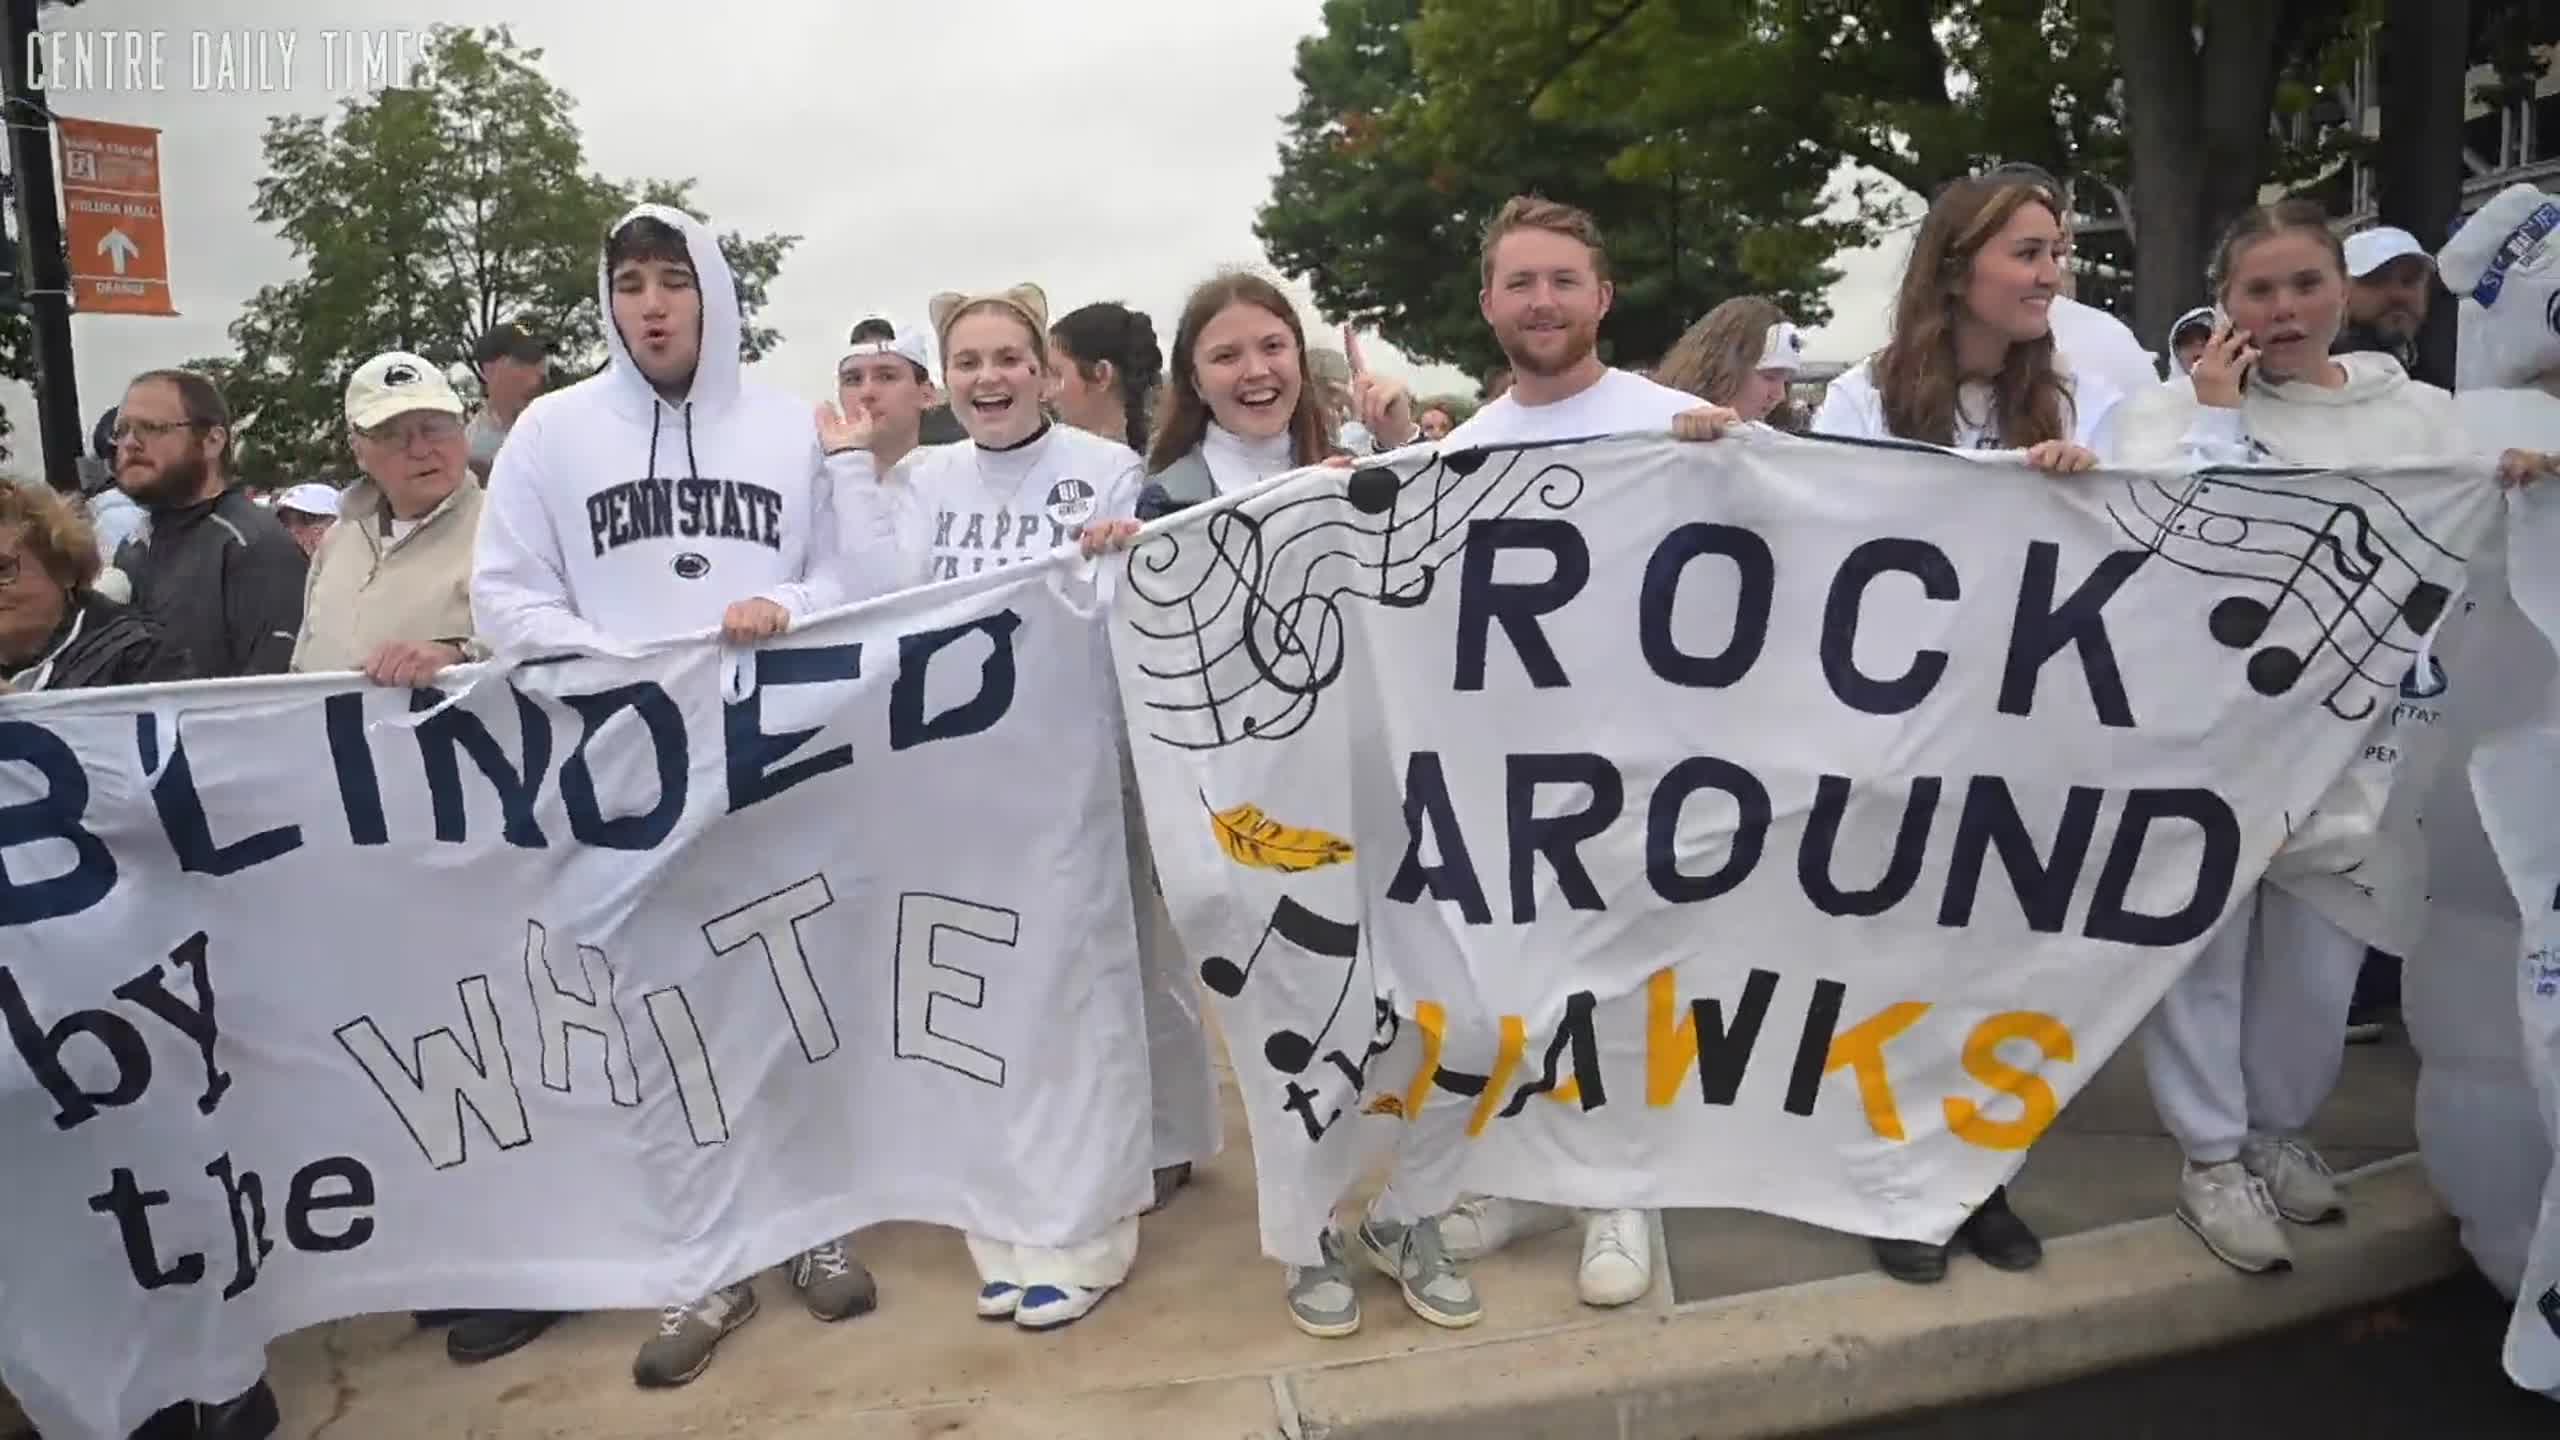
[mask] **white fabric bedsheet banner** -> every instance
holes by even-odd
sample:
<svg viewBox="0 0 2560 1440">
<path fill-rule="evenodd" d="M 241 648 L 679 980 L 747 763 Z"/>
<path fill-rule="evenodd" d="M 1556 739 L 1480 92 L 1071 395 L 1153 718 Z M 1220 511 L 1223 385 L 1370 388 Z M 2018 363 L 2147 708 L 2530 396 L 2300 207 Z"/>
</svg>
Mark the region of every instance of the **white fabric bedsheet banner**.
<svg viewBox="0 0 2560 1440">
<path fill-rule="evenodd" d="M 260 1374 L 267 1337 L 335 1316 L 416 1308 L 629 1309 L 684 1301 L 832 1235 L 885 1219 L 927 1220 L 1036 1245 L 1084 1238 L 1147 1203 L 1149 1100 L 1105 620 L 1090 583 L 1051 563 L 913 593 L 822 620 L 745 656 L 702 641 L 632 660 L 579 659 L 483 678 L 453 707 L 419 720 L 410 695 L 322 677 L 177 686 L 0 701 L 0 1149 L 0 1374 L 49 1437 L 120 1437 L 162 1403 L 235 1394 Z"/>
<path fill-rule="evenodd" d="M 1345 1186 L 1392 1146 L 1391 1213 L 1434 1212 L 1469 1190 L 1583 1206 L 1732 1205 L 1869 1235 L 1945 1238 L 2131 1030 L 2350 763 L 2375 763 L 2368 742 L 2499 513 L 2488 466 L 2334 474 L 2110 472 L 2053 480 L 2001 459 L 1758 435 L 1702 445 L 1638 437 L 1442 456 L 1417 448 L 1359 470 L 1311 470 L 1159 523 L 1131 549 L 1113 644 L 1154 848 L 1177 928 L 1219 1005 L 1257 1150 L 1266 1252 L 1304 1263 Z"/>
<path fill-rule="evenodd" d="M 2479 817 L 2509 888 L 2520 930 L 2510 928 L 2505 1015 L 2490 1011 L 2485 988 L 2463 1013 L 2473 1026 L 2514 1023 L 2528 1098 L 2503 1087 L 2462 1132 L 2421 1137 L 2430 1147 L 2430 1169 L 2449 1138 L 2460 1144 L 2449 1155 L 2474 1159 L 2483 1179 L 2540 1184 L 2540 1199 L 2520 1273 L 2504 1267 L 2512 1241 L 2506 1225 L 2500 1225 L 2499 1246 L 2481 1263 L 2516 1300 L 2503 1352 L 2509 1378 L 2527 1389 L 2560 1395 L 2560 1173 L 2550 1170 L 2550 1158 L 2560 1140 L 2560 695 L 2552 687 L 2549 649 L 2505 673 L 2531 700 L 2532 719 L 2484 739 L 2469 763 L 2469 778 Z M 2560 575 L 2549 562 L 2560 553 L 2560 494 L 2536 489 L 2515 499 L 2508 569 L 2514 603 L 2550 646 L 2560 646 Z M 2494 1205 L 2477 1206 L 2491 1222 L 2508 1220 L 2517 1204 L 2502 1185 Z M 2480 1133 L 2484 1124 L 2499 1123 L 2497 1136 Z M 2476 1217 L 2465 1212 L 2467 1240 Z M 2414 968 L 2403 987 L 2419 982 Z"/>
</svg>

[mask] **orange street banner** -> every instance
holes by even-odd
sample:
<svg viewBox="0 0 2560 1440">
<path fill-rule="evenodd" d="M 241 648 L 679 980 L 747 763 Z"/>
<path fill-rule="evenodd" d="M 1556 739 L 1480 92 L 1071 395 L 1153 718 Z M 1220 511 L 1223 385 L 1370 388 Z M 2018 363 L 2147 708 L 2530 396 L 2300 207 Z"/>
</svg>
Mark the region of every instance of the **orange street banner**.
<svg viewBox="0 0 2560 1440">
<path fill-rule="evenodd" d="M 156 128 L 56 117 L 58 156 L 74 310 L 81 312 L 175 316 L 169 285 L 168 252 L 160 189 L 160 132 Z"/>
</svg>

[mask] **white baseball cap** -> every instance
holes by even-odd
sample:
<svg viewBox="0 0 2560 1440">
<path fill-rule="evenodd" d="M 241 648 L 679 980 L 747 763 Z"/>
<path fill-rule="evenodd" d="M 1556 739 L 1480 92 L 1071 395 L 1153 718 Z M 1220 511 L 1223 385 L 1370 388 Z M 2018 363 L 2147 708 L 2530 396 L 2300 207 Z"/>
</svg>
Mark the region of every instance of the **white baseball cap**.
<svg viewBox="0 0 2560 1440">
<path fill-rule="evenodd" d="M 359 429 L 372 429 L 398 416 L 415 411 L 434 411 L 461 417 L 466 408 L 439 367 L 414 353 L 394 351 L 381 354 L 361 365 L 347 384 L 344 409 L 349 423 Z"/>
<path fill-rule="evenodd" d="M 2394 227 L 2375 227 L 2347 236 L 2343 244 L 2346 267 L 2352 277 L 2363 279 L 2393 260 L 2409 256 L 2421 258 L 2432 268 L 2435 262 L 2432 257 L 2408 231 Z"/>
<path fill-rule="evenodd" d="M 921 367 L 929 377 L 934 371 L 930 341 L 924 332 L 884 312 L 870 311 L 861 316 L 848 331 L 848 336 L 868 325 L 885 325 L 893 332 L 890 339 L 849 340 L 843 358 L 889 354 L 900 356 Z"/>
<path fill-rule="evenodd" d="M 1801 333 L 1792 323 L 1781 321 L 1772 325 L 1765 336 L 1761 358 L 1756 368 L 1762 370 L 1783 370 L 1791 373 L 1800 369 L 1803 363 L 1804 342 Z"/>
<path fill-rule="evenodd" d="M 305 514 L 335 518 L 339 512 L 339 492 L 329 485 L 318 483 L 301 483 L 288 488 L 275 497 L 271 508 L 278 510 L 289 510 Z"/>
</svg>

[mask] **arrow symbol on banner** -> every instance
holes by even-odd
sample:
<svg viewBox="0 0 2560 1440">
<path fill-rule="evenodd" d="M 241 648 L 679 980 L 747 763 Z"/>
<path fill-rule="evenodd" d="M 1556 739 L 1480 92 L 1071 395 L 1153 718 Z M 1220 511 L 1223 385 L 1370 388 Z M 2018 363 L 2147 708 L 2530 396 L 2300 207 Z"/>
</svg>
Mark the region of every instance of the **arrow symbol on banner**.
<svg viewBox="0 0 2560 1440">
<path fill-rule="evenodd" d="M 110 229 L 97 245 L 97 253 L 108 256 L 117 275 L 124 275 L 131 259 L 139 253 L 141 247 L 128 235 L 120 229 Z"/>
</svg>

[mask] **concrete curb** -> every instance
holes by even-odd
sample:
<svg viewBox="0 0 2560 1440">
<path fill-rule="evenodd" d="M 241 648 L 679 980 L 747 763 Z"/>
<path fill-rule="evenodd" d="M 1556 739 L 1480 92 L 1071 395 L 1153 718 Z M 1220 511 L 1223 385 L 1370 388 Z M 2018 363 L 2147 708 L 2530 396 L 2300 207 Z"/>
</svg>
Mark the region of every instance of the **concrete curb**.
<svg viewBox="0 0 2560 1440">
<path fill-rule="evenodd" d="M 2285 1274 L 2246 1276 L 2215 1260 L 2173 1216 L 2133 1222 L 2056 1241 L 2039 1271 L 2010 1276 L 1961 1259 L 1944 1284 L 1922 1288 L 1862 1274 L 1678 1307 L 1659 1315 L 1619 1316 L 1462 1347 L 1303 1370 L 1275 1378 L 1282 1434 L 1307 1440 L 1660 1440 L 1787 1435 L 2000 1395 L 2210 1346 L 2408 1291 L 2454 1273 L 2469 1262 L 2414 1156 L 2400 1156 L 2348 1176 L 2354 1216 L 2342 1225 L 2290 1229 L 2299 1267 Z"/>
</svg>

